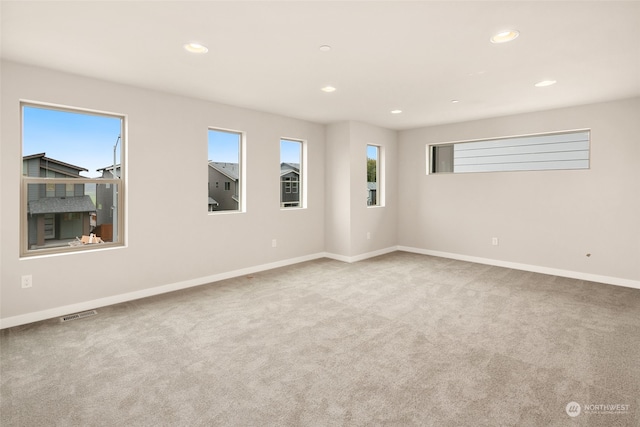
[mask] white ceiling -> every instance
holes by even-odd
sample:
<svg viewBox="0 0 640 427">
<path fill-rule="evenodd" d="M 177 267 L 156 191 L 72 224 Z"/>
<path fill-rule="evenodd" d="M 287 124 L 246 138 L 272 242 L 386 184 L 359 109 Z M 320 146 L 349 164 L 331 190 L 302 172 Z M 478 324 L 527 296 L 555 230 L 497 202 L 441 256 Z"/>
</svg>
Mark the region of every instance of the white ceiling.
<svg viewBox="0 0 640 427">
<path fill-rule="evenodd" d="M 1 56 L 5 59 L 147 88 L 326 123 L 347 120 L 363 121 L 395 130 L 587 103 L 640 95 L 640 1 L 587 1 L 279 1 L 20 1 L 1 1 L 2 43 Z M 520 31 L 520 37 L 510 43 L 499 45 L 488 42 L 492 34 L 511 27 Z M 210 48 L 206 55 L 196 56 L 185 51 L 182 45 L 197 40 Z M 547 79 L 557 80 L 558 84 L 545 88 L 534 88 L 534 83 Z M 333 94 L 319 91 L 326 84 L 338 88 Z M 328 52 L 320 52 L 319 47 L 326 44 L 333 48 Z M 389 114 L 392 109 L 403 109 L 402 115 Z"/>
</svg>

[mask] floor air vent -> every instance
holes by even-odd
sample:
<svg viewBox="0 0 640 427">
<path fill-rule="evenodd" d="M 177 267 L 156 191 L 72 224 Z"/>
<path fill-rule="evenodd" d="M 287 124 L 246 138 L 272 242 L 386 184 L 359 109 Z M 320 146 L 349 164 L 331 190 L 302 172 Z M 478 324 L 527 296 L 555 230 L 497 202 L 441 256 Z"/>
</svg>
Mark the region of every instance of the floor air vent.
<svg viewBox="0 0 640 427">
<path fill-rule="evenodd" d="M 92 316 L 97 315 L 97 311 L 95 310 L 89 310 L 91 311 L 79 312 L 81 313 L 72 314 L 62 317 L 61 318 L 61 322 L 66 322 L 83 318 Z"/>
</svg>

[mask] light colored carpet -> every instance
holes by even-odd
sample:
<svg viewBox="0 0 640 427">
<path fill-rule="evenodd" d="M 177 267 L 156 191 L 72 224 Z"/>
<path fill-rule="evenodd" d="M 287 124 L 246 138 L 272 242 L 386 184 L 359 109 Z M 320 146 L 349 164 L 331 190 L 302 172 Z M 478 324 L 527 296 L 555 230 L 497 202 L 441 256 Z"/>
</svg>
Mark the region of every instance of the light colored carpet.
<svg viewBox="0 0 640 427">
<path fill-rule="evenodd" d="M 120 426 L 125 425 L 168 426 L 413 426 L 640 426 L 640 291 L 632 289 L 400 252 L 352 264 L 322 259 L 164 295 L 98 309 L 99 315 L 62 324 L 56 319 L 4 330 L 0 333 L 1 401 L 0 426 Z M 579 416 L 569 418 L 564 407 L 573 400 L 583 408 Z M 594 405 L 629 405 L 627 410 L 601 413 Z"/>
</svg>

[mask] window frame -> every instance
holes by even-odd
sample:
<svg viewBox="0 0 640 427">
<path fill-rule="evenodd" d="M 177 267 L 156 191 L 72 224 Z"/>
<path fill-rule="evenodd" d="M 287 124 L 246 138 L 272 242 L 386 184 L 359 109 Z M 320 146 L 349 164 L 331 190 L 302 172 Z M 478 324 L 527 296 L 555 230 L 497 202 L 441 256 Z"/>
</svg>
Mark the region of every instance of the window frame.
<svg viewBox="0 0 640 427">
<path fill-rule="evenodd" d="M 367 161 L 365 164 L 368 174 L 368 163 L 369 157 L 368 153 L 369 147 L 375 147 L 377 156 L 376 161 L 376 204 L 369 204 L 369 196 L 367 193 L 366 203 L 366 208 L 377 208 L 385 206 L 384 177 L 384 147 L 381 145 L 371 143 L 367 143 L 366 146 L 365 156 Z M 368 185 L 367 187 L 367 192 L 369 191 Z"/>
<path fill-rule="evenodd" d="M 218 215 L 244 213 L 246 212 L 246 191 L 247 187 L 246 180 L 246 132 L 234 129 L 215 126 L 207 126 L 207 158 L 209 153 L 208 149 L 209 145 L 209 132 L 212 131 L 234 134 L 238 135 L 238 183 L 235 187 L 238 194 L 231 197 L 238 202 L 238 209 L 214 210 L 207 209 L 207 215 Z M 226 185 L 223 185 L 221 191 L 232 191 L 231 182 L 229 182 L 230 187 L 229 190 L 225 190 Z M 215 189 L 220 189 L 219 184 L 220 181 L 216 181 Z M 208 189 L 212 187 L 207 175 Z"/>
<path fill-rule="evenodd" d="M 589 170 L 591 167 L 591 128 L 581 128 L 568 130 L 506 136 L 444 142 L 426 144 L 426 175 L 433 175 L 464 174 L 483 173 L 510 172 L 576 171 L 583 170 Z M 588 159 L 569 159 L 573 161 L 586 160 L 588 166 L 584 167 L 570 167 L 562 168 L 556 167 L 511 169 L 479 170 L 459 171 L 455 172 L 455 145 L 460 144 L 492 142 L 527 139 L 528 138 L 542 138 L 547 137 L 552 138 L 564 135 L 580 134 L 587 133 L 587 149 L 570 151 L 587 151 L 588 155 Z M 452 147 L 450 171 L 437 171 L 435 151 L 443 147 Z M 548 162 L 559 162 L 564 160 L 556 159 L 543 161 L 530 160 L 519 163 L 530 164 Z M 552 141 L 530 145 L 559 144 L 568 142 L 562 141 Z M 519 155 L 542 154 L 533 152 L 523 154 L 515 153 L 512 155 Z M 489 149 L 497 149 L 501 147 L 486 147 Z"/>
<path fill-rule="evenodd" d="M 108 178 L 88 178 L 80 175 L 76 178 L 34 177 L 28 176 L 21 165 L 20 190 L 20 218 L 19 222 L 20 232 L 20 258 L 28 258 L 51 255 L 75 253 L 121 247 L 126 247 L 127 226 L 126 215 L 126 184 L 127 120 L 126 114 L 103 111 L 85 108 L 26 100 L 20 100 L 20 155 L 19 160 L 24 166 L 24 114 L 25 108 L 31 108 L 44 109 L 70 113 L 114 118 L 120 120 L 120 137 L 116 144 L 120 145 L 119 163 L 120 167 L 120 177 Z M 116 227 L 117 240 L 94 245 L 92 244 L 73 246 L 59 246 L 47 248 L 31 249 L 29 247 L 28 195 L 29 185 L 39 185 L 52 186 L 69 184 L 78 185 L 108 185 L 118 189 L 116 198 L 117 218 Z M 98 208 L 96 199 L 96 212 Z"/>
<path fill-rule="evenodd" d="M 279 165 L 283 164 L 282 153 L 282 142 L 296 143 L 300 144 L 299 156 L 300 158 L 298 176 L 298 180 L 284 179 L 280 176 L 279 185 L 279 202 L 281 210 L 286 210 L 307 209 L 307 142 L 305 139 L 286 137 L 280 137 L 279 142 Z M 298 194 L 298 202 L 287 201 L 283 201 L 283 182 L 284 188 L 286 194 Z M 297 191 L 293 192 L 294 182 L 297 183 Z"/>
</svg>

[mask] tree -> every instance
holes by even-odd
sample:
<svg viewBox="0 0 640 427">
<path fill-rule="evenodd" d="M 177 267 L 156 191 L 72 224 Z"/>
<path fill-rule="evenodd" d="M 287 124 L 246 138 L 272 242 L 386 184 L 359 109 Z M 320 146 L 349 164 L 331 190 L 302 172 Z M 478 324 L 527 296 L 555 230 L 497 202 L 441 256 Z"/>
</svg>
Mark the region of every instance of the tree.
<svg viewBox="0 0 640 427">
<path fill-rule="evenodd" d="M 377 182 L 377 159 L 367 158 L 367 182 Z"/>
</svg>

